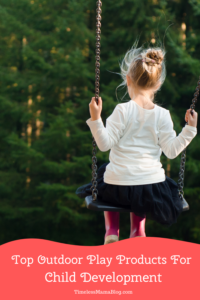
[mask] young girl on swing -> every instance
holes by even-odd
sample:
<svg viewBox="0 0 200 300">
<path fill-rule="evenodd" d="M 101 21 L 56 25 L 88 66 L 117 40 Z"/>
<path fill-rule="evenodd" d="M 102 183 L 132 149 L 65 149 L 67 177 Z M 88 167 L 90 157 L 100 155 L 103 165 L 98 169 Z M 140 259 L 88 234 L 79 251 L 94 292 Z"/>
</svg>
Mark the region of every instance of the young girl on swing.
<svg viewBox="0 0 200 300">
<path fill-rule="evenodd" d="M 165 63 L 165 50 L 160 47 L 146 49 L 133 47 L 126 54 L 120 66 L 123 80 L 123 84 L 127 85 L 128 93 L 131 100 L 125 103 L 121 103 L 116 106 L 113 112 L 106 121 L 106 128 L 101 120 L 102 100 L 100 97 L 97 105 L 94 96 L 91 101 L 89 107 L 91 118 L 86 121 L 94 137 L 98 147 L 102 151 L 107 151 L 111 149 L 109 157 L 110 162 L 104 164 L 99 168 L 97 182 L 98 180 L 98 198 L 105 202 L 130 208 L 130 238 L 137 237 L 145 237 L 145 222 L 147 217 L 167 226 L 177 222 L 178 217 L 182 211 L 182 202 L 179 196 L 177 183 L 166 175 L 159 158 L 163 152 L 170 159 L 176 158 L 192 140 L 197 135 L 197 113 L 193 109 L 193 117 L 189 108 L 186 112 L 185 121 L 189 123 L 183 128 L 181 133 L 177 136 L 173 128 L 173 124 L 169 110 L 155 104 L 154 101 L 155 94 L 161 87 L 165 79 L 166 74 Z M 115 242 L 119 240 L 119 212 L 105 211 L 104 214 L 106 231 L 104 244 Z M 82 198 L 91 195 L 91 182 L 79 188 L 76 193 Z"/>
</svg>

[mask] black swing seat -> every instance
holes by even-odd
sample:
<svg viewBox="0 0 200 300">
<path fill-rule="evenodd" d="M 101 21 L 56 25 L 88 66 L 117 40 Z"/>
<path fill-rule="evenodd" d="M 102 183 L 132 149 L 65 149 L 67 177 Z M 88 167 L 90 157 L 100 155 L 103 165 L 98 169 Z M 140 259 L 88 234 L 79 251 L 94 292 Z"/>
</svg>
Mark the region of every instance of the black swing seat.
<svg viewBox="0 0 200 300">
<path fill-rule="evenodd" d="M 130 209 L 128 208 L 118 206 L 114 206 L 112 205 L 99 200 L 98 198 L 94 201 L 93 202 L 92 196 L 87 196 L 85 199 L 85 203 L 87 208 L 91 210 L 98 211 L 109 211 L 126 212 L 130 212 Z"/>
<path fill-rule="evenodd" d="M 92 196 L 87 196 L 85 199 L 85 203 L 87 208 L 91 210 L 98 211 L 109 211 L 126 212 L 130 212 L 130 209 L 128 208 L 123 207 L 119 206 L 114 206 L 112 205 L 99 200 L 98 198 L 94 201 L 93 202 Z M 182 196 L 183 206 L 183 211 L 185 211 L 189 210 L 189 206 L 185 199 Z"/>
</svg>

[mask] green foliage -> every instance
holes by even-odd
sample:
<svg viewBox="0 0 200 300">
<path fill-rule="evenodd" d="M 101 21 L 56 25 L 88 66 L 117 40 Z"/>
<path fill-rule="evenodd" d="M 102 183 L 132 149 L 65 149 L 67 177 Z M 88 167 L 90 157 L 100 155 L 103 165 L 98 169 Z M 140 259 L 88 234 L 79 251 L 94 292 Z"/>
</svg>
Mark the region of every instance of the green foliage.
<svg viewBox="0 0 200 300">
<path fill-rule="evenodd" d="M 91 181 L 91 159 L 92 137 L 85 120 L 89 117 L 88 103 L 94 94 L 95 42 L 95 26 L 96 2 L 89 0 L 46 1 L 34 0 L 0 0 L 0 89 L 0 223 L 1 227 L 0 244 L 13 240 L 24 238 L 40 238 L 78 245 L 94 245 L 103 244 L 104 232 L 104 222 L 103 213 L 96 213 L 86 209 L 82 200 L 76 196 L 75 191 L 77 187 Z M 159 45 L 164 42 L 167 53 L 167 78 L 161 90 L 156 97 L 158 104 L 170 109 L 177 135 L 185 123 L 184 118 L 186 110 L 190 105 L 199 75 L 200 38 L 199 32 L 200 28 L 198 17 L 200 9 L 199 1 L 165 1 L 112 0 L 103 2 L 102 11 L 101 64 L 101 76 L 100 93 L 103 100 L 103 108 L 102 119 L 106 120 L 125 93 L 125 89 L 118 92 L 118 100 L 115 95 L 115 89 L 121 82 L 120 77 L 111 72 L 119 72 L 119 61 L 140 35 L 139 45 L 150 46 Z M 164 237 L 200 243 L 199 184 L 200 165 L 199 160 L 199 136 L 188 146 L 185 180 L 185 196 L 190 205 L 190 211 L 181 214 L 178 223 L 169 228 L 161 226 L 147 219 L 147 235 Z M 122 214 L 120 238 L 129 238 L 129 214 Z M 171 177 L 177 181 L 181 156 L 171 161 Z M 98 166 L 107 161 L 109 153 L 97 152 Z M 162 154 L 162 164 L 166 168 L 169 161 Z M 182 23 L 186 24 L 186 29 L 182 29 Z M 129 100 L 127 94 L 123 101 Z"/>
</svg>

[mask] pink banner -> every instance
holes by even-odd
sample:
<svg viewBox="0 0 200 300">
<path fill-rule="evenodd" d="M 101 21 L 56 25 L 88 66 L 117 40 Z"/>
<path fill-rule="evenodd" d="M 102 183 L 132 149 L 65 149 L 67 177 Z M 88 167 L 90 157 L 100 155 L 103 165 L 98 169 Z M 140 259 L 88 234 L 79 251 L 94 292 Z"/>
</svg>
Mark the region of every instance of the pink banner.
<svg viewBox="0 0 200 300">
<path fill-rule="evenodd" d="M 156 299 L 188 299 L 192 297 L 199 300 L 199 277 L 200 261 L 199 257 L 200 245 L 188 242 L 161 238 L 147 237 L 145 238 L 135 238 L 123 240 L 112 244 L 97 246 L 79 246 L 38 239 L 25 239 L 9 242 L 0 246 L 0 264 L 1 268 L 0 275 L 1 289 L 0 291 L 1 299 L 18 299 L 22 300 L 43 299 L 86 299 L 95 297 L 99 299 L 110 299 L 120 295 L 120 299 Z"/>
</svg>

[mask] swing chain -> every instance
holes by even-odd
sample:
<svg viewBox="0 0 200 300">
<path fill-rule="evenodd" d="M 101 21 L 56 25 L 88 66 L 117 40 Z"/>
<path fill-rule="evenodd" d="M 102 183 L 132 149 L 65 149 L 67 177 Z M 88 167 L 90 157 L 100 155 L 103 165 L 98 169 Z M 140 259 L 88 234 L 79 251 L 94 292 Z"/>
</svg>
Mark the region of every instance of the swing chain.
<svg viewBox="0 0 200 300">
<path fill-rule="evenodd" d="M 95 59 L 96 57 L 95 68 L 95 100 L 98 105 L 99 92 L 100 78 L 100 42 L 101 36 L 100 38 L 101 30 L 101 15 L 102 9 L 101 11 L 102 2 L 99 0 L 96 3 L 97 8 L 96 9 L 96 54 Z M 97 188 L 97 164 L 96 149 L 97 145 L 95 140 L 93 136 L 93 143 L 92 141 L 93 148 L 92 155 L 93 153 L 92 160 L 92 187 L 91 185 L 92 197 L 94 202 L 97 198 L 98 191 Z"/>
<path fill-rule="evenodd" d="M 185 169 L 186 155 L 186 148 L 185 148 L 182 153 L 181 158 L 180 168 L 179 173 L 178 186 L 179 196 L 183 201 L 183 197 L 184 191 L 183 193 L 184 181 L 184 173 Z M 195 104 L 197 101 L 197 97 L 199 96 L 200 86 L 200 78 L 199 76 L 199 80 L 197 84 L 196 90 L 194 94 L 194 98 L 192 100 L 192 104 L 190 105 L 191 111 L 192 116 L 193 114 L 193 109 L 195 108 Z M 188 123 L 184 124 L 187 125 L 188 125 Z"/>
</svg>

